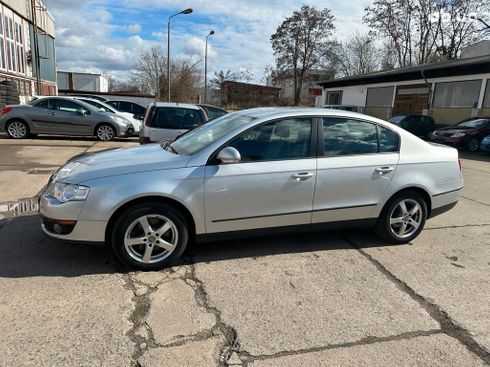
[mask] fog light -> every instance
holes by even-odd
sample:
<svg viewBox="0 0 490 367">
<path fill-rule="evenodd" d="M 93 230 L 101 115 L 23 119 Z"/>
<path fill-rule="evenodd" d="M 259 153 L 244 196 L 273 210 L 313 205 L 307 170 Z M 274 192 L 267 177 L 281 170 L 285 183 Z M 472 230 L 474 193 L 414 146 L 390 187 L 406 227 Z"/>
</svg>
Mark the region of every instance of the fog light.
<svg viewBox="0 0 490 367">
<path fill-rule="evenodd" d="M 54 232 L 58 234 L 61 234 L 63 232 L 63 228 L 58 224 L 54 224 L 53 227 Z"/>
</svg>

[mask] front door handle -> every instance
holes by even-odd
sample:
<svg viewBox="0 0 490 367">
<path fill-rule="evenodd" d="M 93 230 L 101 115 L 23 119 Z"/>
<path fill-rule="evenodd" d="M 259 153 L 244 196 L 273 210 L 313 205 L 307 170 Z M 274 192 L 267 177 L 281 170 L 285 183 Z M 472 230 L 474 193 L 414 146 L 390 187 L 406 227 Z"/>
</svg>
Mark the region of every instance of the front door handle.
<svg viewBox="0 0 490 367">
<path fill-rule="evenodd" d="M 375 169 L 376 172 L 383 175 L 385 174 L 392 173 L 390 172 L 394 171 L 394 167 L 386 166 L 382 167 L 379 167 Z"/>
<path fill-rule="evenodd" d="M 295 180 L 299 181 L 301 180 L 305 180 L 309 178 L 313 177 L 314 173 L 312 172 L 299 172 L 292 175 L 292 176 Z"/>
</svg>

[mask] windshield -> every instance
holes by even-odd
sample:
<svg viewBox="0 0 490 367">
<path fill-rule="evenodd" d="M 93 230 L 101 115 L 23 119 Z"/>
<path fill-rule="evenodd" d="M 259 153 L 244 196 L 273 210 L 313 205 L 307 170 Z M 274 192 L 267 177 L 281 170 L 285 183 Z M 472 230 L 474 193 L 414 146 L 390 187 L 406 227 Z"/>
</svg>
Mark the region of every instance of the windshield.
<svg viewBox="0 0 490 367">
<path fill-rule="evenodd" d="M 483 127 L 487 124 L 488 120 L 484 119 L 472 119 L 474 120 L 469 120 L 458 125 L 460 127 L 475 128 L 479 128 Z"/>
<path fill-rule="evenodd" d="M 395 116 L 389 119 L 389 122 L 397 124 L 401 122 L 406 116 L 402 115 L 398 115 L 400 116 Z"/>
<path fill-rule="evenodd" d="M 80 100 L 97 108 L 101 111 L 106 112 L 115 113 L 114 109 L 111 108 L 111 107 L 104 103 L 95 101 L 88 99 L 80 99 Z"/>
<path fill-rule="evenodd" d="M 239 114 L 241 113 L 231 113 L 218 118 L 202 125 L 182 135 L 170 145 L 170 148 L 178 154 L 187 155 L 191 155 L 205 148 L 230 132 L 255 119 L 255 117 Z"/>
</svg>

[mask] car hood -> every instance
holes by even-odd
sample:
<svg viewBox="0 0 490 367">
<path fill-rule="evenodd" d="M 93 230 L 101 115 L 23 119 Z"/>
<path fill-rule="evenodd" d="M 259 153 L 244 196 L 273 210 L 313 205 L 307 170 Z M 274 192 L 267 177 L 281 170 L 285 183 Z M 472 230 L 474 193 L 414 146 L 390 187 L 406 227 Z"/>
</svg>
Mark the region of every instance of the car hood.
<svg viewBox="0 0 490 367">
<path fill-rule="evenodd" d="M 149 144 L 149 145 L 127 148 L 110 149 L 100 152 L 83 154 L 70 159 L 65 166 L 61 167 L 55 174 L 53 180 L 71 183 L 79 183 L 98 178 L 119 175 L 125 175 L 139 172 L 172 169 L 185 167 L 190 157 L 171 153 L 165 150 L 158 144 Z"/>
</svg>

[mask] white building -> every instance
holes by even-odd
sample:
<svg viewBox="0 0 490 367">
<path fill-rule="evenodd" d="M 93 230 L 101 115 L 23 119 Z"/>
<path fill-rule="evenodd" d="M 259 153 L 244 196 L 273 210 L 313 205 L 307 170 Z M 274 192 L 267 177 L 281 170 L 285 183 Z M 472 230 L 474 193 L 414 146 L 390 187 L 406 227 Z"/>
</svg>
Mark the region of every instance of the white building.
<svg viewBox="0 0 490 367">
<path fill-rule="evenodd" d="M 0 0 L 0 80 L 11 80 L 16 81 L 22 102 L 29 100 L 31 96 L 39 94 L 48 95 L 53 95 L 57 94 L 56 85 L 56 73 L 55 50 L 55 27 L 53 18 L 46 8 L 43 0 Z"/>
<path fill-rule="evenodd" d="M 109 79 L 106 75 L 93 73 L 77 72 L 59 71 L 57 72 L 58 88 L 59 90 L 65 92 L 83 91 L 84 92 L 109 92 Z"/>
<path fill-rule="evenodd" d="M 378 72 L 325 81 L 319 84 L 323 87 L 322 97 L 316 105 L 331 104 L 351 105 L 360 106 L 364 113 L 384 119 L 389 119 L 392 115 L 405 114 L 424 114 L 431 115 L 438 124 L 453 124 L 463 119 L 473 116 L 490 115 L 490 55 L 477 57 L 461 59 Z"/>
</svg>

